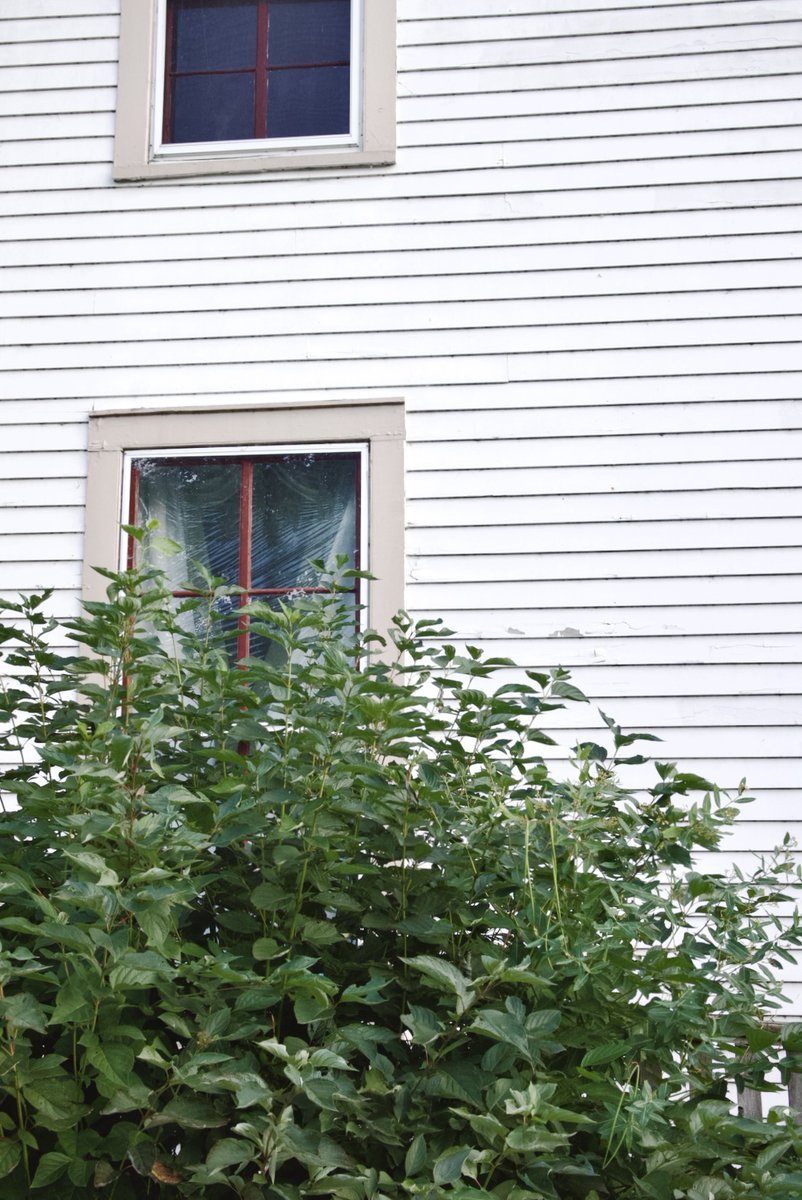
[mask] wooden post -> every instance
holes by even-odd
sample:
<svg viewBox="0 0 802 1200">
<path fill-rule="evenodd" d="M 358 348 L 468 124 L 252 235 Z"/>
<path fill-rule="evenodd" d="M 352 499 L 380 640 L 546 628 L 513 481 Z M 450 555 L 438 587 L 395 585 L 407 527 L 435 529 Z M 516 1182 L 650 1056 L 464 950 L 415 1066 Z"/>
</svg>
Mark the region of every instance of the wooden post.
<svg viewBox="0 0 802 1200">
<path fill-rule="evenodd" d="M 794 1112 L 794 1123 L 802 1127 L 802 1073 L 788 1069 L 787 1079 L 789 1106 Z"/>
<path fill-rule="evenodd" d="M 763 1120 L 762 1105 L 762 1093 L 752 1088 L 739 1088 L 737 1092 L 739 1115 L 758 1121 Z"/>
</svg>

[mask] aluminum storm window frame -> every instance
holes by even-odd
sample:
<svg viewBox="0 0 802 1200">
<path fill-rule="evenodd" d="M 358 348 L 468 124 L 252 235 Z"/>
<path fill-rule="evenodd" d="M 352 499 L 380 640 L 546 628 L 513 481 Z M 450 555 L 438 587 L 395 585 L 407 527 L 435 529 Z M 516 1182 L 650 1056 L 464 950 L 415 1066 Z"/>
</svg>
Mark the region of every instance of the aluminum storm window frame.
<svg viewBox="0 0 802 1200">
<path fill-rule="evenodd" d="M 363 5 L 371 0 L 350 0 L 350 59 L 348 64 L 350 83 L 350 127 L 348 133 L 285 138 L 255 137 L 231 141 L 175 142 L 168 137 L 170 117 L 171 46 L 174 12 L 169 0 L 156 0 L 157 35 L 155 44 L 153 121 L 151 135 L 154 158 L 168 159 L 186 159 L 188 154 L 213 159 L 272 153 L 283 154 L 302 151 L 330 151 L 340 148 L 356 150 L 361 143 L 362 83 Z M 253 0 L 257 18 L 254 115 L 256 124 L 267 119 L 267 82 L 270 72 L 277 68 L 271 67 L 267 56 L 268 36 L 269 0 Z M 306 64 L 321 67 L 330 64 Z"/>
</svg>

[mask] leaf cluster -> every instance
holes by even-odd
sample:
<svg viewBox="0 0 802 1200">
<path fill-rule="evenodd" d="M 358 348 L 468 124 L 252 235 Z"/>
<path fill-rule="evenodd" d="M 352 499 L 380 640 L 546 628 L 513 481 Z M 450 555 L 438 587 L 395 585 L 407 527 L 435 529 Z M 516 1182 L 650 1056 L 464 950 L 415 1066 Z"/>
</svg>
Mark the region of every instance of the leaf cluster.
<svg viewBox="0 0 802 1200">
<path fill-rule="evenodd" d="M 107 597 L 68 626 L 76 653 L 55 652 L 64 635 L 44 614 L 46 595 L 7 605 L 2 629 L 6 671 L 0 707 L 3 792 L 15 800 L 0 817 L 0 1200 L 38 1194 L 118 1200 L 167 1196 L 288 1200 L 325 1195 L 346 1200 L 575 1200 L 696 1200 L 802 1196 L 799 1133 L 790 1113 L 777 1107 L 763 1123 L 739 1116 L 728 1098 L 734 1083 L 769 1089 L 779 1056 L 802 1050 L 801 1031 L 769 1024 L 778 994 L 775 974 L 802 941 L 789 901 L 798 885 L 786 851 L 737 879 L 695 869 L 693 851 L 716 848 L 735 811 L 707 782 L 660 763 L 651 789 L 634 795 L 617 780 L 636 739 L 607 718 L 612 748 L 581 745 L 570 780 L 559 779 L 544 760 L 543 712 L 584 699 L 560 671 L 494 687 L 493 674 L 508 663 L 444 643 L 437 624 L 398 618 L 392 663 L 375 660 L 376 635 L 355 633 L 352 614 L 335 593 L 273 606 L 253 602 L 246 614 L 266 653 L 235 663 L 225 631 L 230 589 L 209 578 L 207 594 L 175 602 L 157 573 L 143 568 L 111 576 Z"/>
</svg>

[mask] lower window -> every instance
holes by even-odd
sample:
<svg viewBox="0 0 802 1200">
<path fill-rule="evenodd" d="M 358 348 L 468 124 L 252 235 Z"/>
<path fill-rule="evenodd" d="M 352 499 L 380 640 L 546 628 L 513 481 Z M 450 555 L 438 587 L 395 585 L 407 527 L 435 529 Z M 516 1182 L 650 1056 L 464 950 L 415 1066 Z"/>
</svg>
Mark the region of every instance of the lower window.
<svg viewBox="0 0 802 1200">
<path fill-rule="evenodd" d="M 362 624 L 385 634 L 396 612 L 403 607 L 404 477 L 403 473 L 404 403 L 373 400 L 264 408 L 94 414 L 90 419 L 84 593 L 86 600 L 102 599 L 107 581 L 91 568 L 115 569 L 131 561 L 133 541 L 121 532 L 121 524 L 158 520 L 160 532 L 182 547 L 174 557 L 153 554 L 150 561 L 164 570 L 176 597 L 207 589 L 197 563 L 232 587 L 219 612 L 229 623 L 238 656 L 262 653 L 238 609 L 253 599 L 276 605 L 285 597 L 328 590 L 327 570 L 339 566 L 370 573 L 375 579 L 350 581 L 350 597 L 363 613 Z"/>
</svg>

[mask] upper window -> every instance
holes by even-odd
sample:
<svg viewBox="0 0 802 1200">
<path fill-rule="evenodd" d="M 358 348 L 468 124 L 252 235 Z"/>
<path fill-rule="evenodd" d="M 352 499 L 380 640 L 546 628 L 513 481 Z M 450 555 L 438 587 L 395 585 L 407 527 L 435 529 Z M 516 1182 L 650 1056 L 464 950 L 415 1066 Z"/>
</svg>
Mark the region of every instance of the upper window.
<svg viewBox="0 0 802 1200">
<path fill-rule="evenodd" d="M 384 164 L 394 159 L 395 45 L 395 0 L 123 0 L 115 153 L 115 178 L 129 179 L 214 172 L 225 173 L 293 167 Z"/>
</svg>

